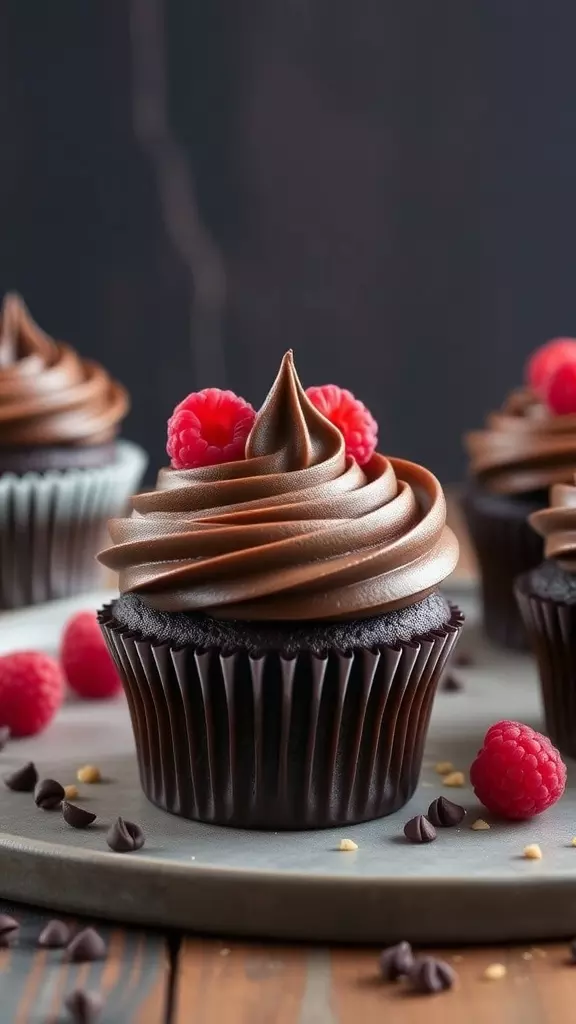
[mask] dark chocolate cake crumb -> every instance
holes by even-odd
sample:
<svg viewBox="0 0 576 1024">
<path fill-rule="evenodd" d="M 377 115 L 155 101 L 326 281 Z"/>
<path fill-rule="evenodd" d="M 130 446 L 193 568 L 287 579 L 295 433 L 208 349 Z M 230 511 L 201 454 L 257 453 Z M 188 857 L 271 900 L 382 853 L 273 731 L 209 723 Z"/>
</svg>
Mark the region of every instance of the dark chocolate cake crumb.
<svg viewBox="0 0 576 1024">
<path fill-rule="evenodd" d="M 62 803 L 62 814 L 65 822 L 75 829 L 82 829 L 86 828 L 96 820 L 97 815 L 65 800 Z"/>
<path fill-rule="evenodd" d="M 464 684 L 455 676 L 450 673 L 446 673 L 443 678 L 440 687 L 441 692 L 451 693 L 462 692 L 464 689 Z"/>
<path fill-rule="evenodd" d="M 441 593 L 434 593 L 416 604 L 371 618 L 341 622 L 274 623 L 219 620 L 197 613 L 168 613 L 152 609 L 136 594 L 123 594 L 113 605 L 111 614 L 118 625 L 162 643 L 166 642 L 176 646 L 192 645 L 198 649 L 218 648 L 226 652 L 245 650 L 254 655 L 275 649 L 288 657 L 305 650 L 319 655 L 328 650 L 346 651 L 356 649 L 372 649 L 410 640 L 446 626 L 451 618 L 451 607 Z"/>
<path fill-rule="evenodd" d="M 457 974 L 451 966 L 444 961 L 428 956 L 417 958 L 409 975 L 411 986 L 418 992 L 429 994 L 438 993 L 453 987 L 457 978 Z"/>
<path fill-rule="evenodd" d="M 4 775 L 4 782 L 8 789 L 18 792 L 32 792 L 34 789 L 38 780 L 38 773 L 33 763 L 30 762 L 8 775 Z"/>
<path fill-rule="evenodd" d="M 406 941 L 402 941 L 391 947 L 384 949 L 380 955 L 379 961 L 379 965 L 382 976 L 385 981 L 394 981 L 409 974 L 414 964 L 414 957 L 411 945 Z"/>
<path fill-rule="evenodd" d="M 408 821 L 404 827 L 404 835 L 410 842 L 417 843 L 428 843 L 434 841 L 437 837 L 436 830 L 429 820 L 423 815 L 418 815 Z"/>
<path fill-rule="evenodd" d="M 34 791 L 34 799 L 37 806 L 44 810 L 54 810 L 59 808 L 65 796 L 64 788 L 58 781 L 51 779 L 45 779 L 38 782 Z"/>
<path fill-rule="evenodd" d="M 88 962 L 103 959 L 106 955 L 106 945 L 103 939 L 95 929 L 88 927 L 79 932 L 71 941 L 66 948 L 64 959 L 73 962 Z"/>
<path fill-rule="evenodd" d="M 106 841 L 109 847 L 115 852 L 123 853 L 136 851 L 140 849 L 144 846 L 145 840 L 144 834 L 140 826 L 135 823 L 128 821 L 118 817 L 107 833 Z"/>
<path fill-rule="evenodd" d="M 38 937 L 38 946 L 45 948 L 63 948 L 67 946 L 70 940 L 70 928 L 66 923 L 58 919 L 52 919 L 46 925 Z"/>
<path fill-rule="evenodd" d="M 0 947 L 5 948 L 9 947 L 18 934 L 20 926 L 14 918 L 6 914 L 0 914 Z"/>
<path fill-rule="evenodd" d="M 456 826 L 461 823 L 465 816 L 465 809 L 461 806 L 453 802 L 442 796 L 440 796 L 430 804 L 427 815 L 428 819 L 434 826 L 443 828 Z"/>
<path fill-rule="evenodd" d="M 72 1024 L 96 1024 L 102 1012 L 104 1005 L 103 999 L 100 994 L 94 991 L 89 991 L 78 988 L 72 992 L 66 997 L 65 1006 L 69 1013 L 71 1018 Z"/>
<path fill-rule="evenodd" d="M 458 650 L 454 656 L 453 661 L 454 666 L 463 668 L 470 667 L 475 664 L 473 656 L 470 653 L 470 652 Z"/>
</svg>

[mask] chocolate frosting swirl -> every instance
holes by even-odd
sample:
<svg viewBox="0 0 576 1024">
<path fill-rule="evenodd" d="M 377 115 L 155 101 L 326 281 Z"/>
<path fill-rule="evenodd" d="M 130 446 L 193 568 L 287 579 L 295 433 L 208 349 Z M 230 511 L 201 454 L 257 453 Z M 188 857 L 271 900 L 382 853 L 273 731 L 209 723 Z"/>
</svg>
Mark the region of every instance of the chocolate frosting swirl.
<svg viewBox="0 0 576 1024">
<path fill-rule="evenodd" d="M 108 442 L 116 435 L 120 421 L 126 414 L 129 403 L 126 391 L 111 379 L 106 371 L 96 363 L 83 359 L 67 345 L 52 340 L 34 323 L 20 298 L 15 295 L 6 295 L 0 316 L 0 447 L 99 445 Z"/>
<path fill-rule="evenodd" d="M 570 482 L 576 468 L 576 415 L 558 416 L 551 414 L 530 390 L 522 389 L 512 393 L 501 410 L 488 415 L 485 429 L 468 433 L 464 440 L 470 459 L 470 472 L 486 489 L 494 493 L 513 495 L 545 489 L 558 482 Z"/>
<path fill-rule="evenodd" d="M 157 491 L 135 496 L 133 517 L 111 520 L 110 531 L 114 545 L 98 556 L 104 564 L 120 573 L 120 591 L 138 593 L 150 606 L 167 611 L 202 611 L 216 618 L 251 620 L 329 620 L 366 617 L 412 603 L 428 594 L 455 569 L 459 545 L 447 525 L 444 496 L 436 477 L 420 466 L 375 454 L 364 468 L 346 456 L 342 433 L 316 410 L 301 387 L 289 352 L 248 438 L 245 460 L 189 470 L 163 469 L 159 475 Z"/>
<path fill-rule="evenodd" d="M 537 511 L 529 517 L 529 521 L 536 531 L 545 539 L 545 557 L 556 560 L 560 566 L 570 572 L 576 572 L 576 485 L 558 484 L 551 488 L 549 507 Z"/>
</svg>

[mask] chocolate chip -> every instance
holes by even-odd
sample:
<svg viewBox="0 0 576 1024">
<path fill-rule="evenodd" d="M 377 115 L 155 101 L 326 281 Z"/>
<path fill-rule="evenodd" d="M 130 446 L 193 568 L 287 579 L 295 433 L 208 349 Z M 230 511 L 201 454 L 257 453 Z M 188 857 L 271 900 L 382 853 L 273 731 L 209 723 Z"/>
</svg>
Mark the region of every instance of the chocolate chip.
<svg viewBox="0 0 576 1024">
<path fill-rule="evenodd" d="M 45 948 L 63 948 L 68 945 L 70 938 L 70 929 L 66 923 L 57 919 L 53 919 L 48 922 L 38 937 L 38 946 Z"/>
<path fill-rule="evenodd" d="M 4 948 L 8 947 L 17 935 L 20 927 L 17 921 L 9 915 L 4 914 L 0 914 L 0 947 Z"/>
<path fill-rule="evenodd" d="M 78 933 L 67 946 L 64 956 L 65 960 L 77 962 L 92 961 L 103 959 L 106 955 L 106 945 L 103 939 L 95 929 L 88 927 Z"/>
<path fill-rule="evenodd" d="M 410 842 L 417 843 L 427 843 L 431 842 L 437 838 L 436 830 L 424 815 L 418 815 L 408 821 L 404 827 L 404 835 Z"/>
<path fill-rule="evenodd" d="M 471 667 L 474 663 L 474 659 L 470 653 L 466 651 L 459 651 L 454 655 L 453 662 L 454 665 L 460 667 Z"/>
<path fill-rule="evenodd" d="M 5 775 L 3 780 L 8 789 L 19 792 L 32 792 L 38 780 L 38 774 L 34 764 L 30 762 L 8 775 Z"/>
<path fill-rule="evenodd" d="M 384 949 L 380 955 L 379 962 L 380 969 L 382 976 L 385 981 L 394 981 L 409 974 L 414 964 L 414 956 L 410 945 L 407 941 L 403 941 L 391 947 Z"/>
<path fill-rule="evenodd" d="M 65 800 L 62 803 L 62 815 L 67 824 L 76 829 L 84 829 L 93 823 L 96 818 L 96 814 L 79 807 Z"/>
<path fill-rule="evenodd" d="M 440 688 L 442 692 L 460 692 L 464 690 L 464 685 L 458 678 L 450 674 L 446 674 L 443 679 Z"/>
<path fill-rule="evenodd" d="M 465 809 L 459 805 L 449 800 L 442 796 L 431 802 L 428 811 L 427 816 L 432 825 L 439 827 L 452 827 L 461 823 L 465 816 Z"/>
<path fill-rule="evenodd" d="M 54 810 L 60 807 L 65 795 L 63 786 L 55 780 L 51 779 L 45 779 L 37 783 L 34 792 L 34 799 L 37 806 L 45 810 Z"/>
<path fill-rule="evenodd" d="M 109 847 L 115 852 L 132 852 L 138 850 L 143 847 L 145 840 L 143 832 L 139 825 L 129 821 L 125 821 L 119 816 L 107 833 L 106 841 Z"/>
<path fill-rule="evenodd" d="M 100 1017 L 104 1004 L 103 1000 L 99 993 L 92 991 L 88 991 L 81 989 L 76 989 L 67 996 L 65 1000 L 65 1006 L 69 1013 L 73 1024 L 94 1024 Z"/>
<path fill-rule="evenodd" d="M 7 726 L 0 726 L 0 751 L 4 749 L 9 740 L 11 736 L 11 729 Z"/>
<path fill-rule="evenodd" d="M 426 955 L 416 960 L 409 974 L 410 983 L 415 990 L 424 993 L 437 993 L 452 988 L 456 981 L 457 976 L 452 967 L 443 961 Z"/>
</svg>

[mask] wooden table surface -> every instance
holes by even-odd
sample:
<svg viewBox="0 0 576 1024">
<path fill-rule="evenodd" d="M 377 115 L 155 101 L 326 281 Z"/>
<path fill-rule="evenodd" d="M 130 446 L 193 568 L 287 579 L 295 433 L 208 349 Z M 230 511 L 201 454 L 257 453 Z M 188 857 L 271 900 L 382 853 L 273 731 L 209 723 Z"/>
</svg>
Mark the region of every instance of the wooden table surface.
<svg viewBox="0 0 576 1024">
<path fill-rule="evenodd" d="M 106 924 L 96 925 L 108 944 L 107 958 L 101 963 L 77 965 L 64 964 L 61 951 L 39 951 L 35 941 L 50 913 L 0 903 L 0 912 L 12 913 L 22 925 L 18 940 L 12 949 L 0 950 L 0 1024 L 60 1024 L 71 1019 L 65 1007 L 66 996 L 78 986 L 99 992 L 105 1001 L 101 1024 L 359 1024 L 463 1024 L 559 1024 L 576 1020 L 576 967 L 570 964 L 568 943 L 420 951 L 443 957 L 459 974 L 455 989 L 435 996 L 412 995 L 404 984 L 383 985 L 378 972 L 378 949 L 317 947 L 241 942 L 223 936 L 221 940 L 137 930 Z M 460 574 L 465 576 L 473 570 L 473 561 L 453 504 L 450 511 L 453 524 L 464 543 Z M 498 981 L 485 980 L 484 971 L 494 963 L 504 964 L 507 973 Z"/>
</svg>

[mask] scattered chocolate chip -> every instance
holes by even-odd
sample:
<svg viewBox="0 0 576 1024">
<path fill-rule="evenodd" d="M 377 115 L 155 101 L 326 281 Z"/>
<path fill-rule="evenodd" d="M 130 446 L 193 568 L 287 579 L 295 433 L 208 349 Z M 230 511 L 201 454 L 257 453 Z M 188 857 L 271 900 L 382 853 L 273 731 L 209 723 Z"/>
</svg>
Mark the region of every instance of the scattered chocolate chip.
<svg viewBox="0 0 576 1024">
<path fill-rule="evenodd" d="M 456 677 L 449 673 L 443 678 L 440 688 L 442 692 L 455 693 L 464 691 L 464 684 Z"/>
<path fill-rule="evenodd" d="M 132 822 L 124 820 L 119 816 L 107 833 L 106 841 L 109 847 L 115 852 L 132 852 L 138 850 L 143 847 L 145 840 L 144 834 L 140 826 Z"/>
<path fill-rule="evenodd" d="M 465 816 L 465 811 L 463 807 L 441 796 L 430 803 L 427 816 L 432 825 L 439 827 L 452 827 L 461 823 Z"/>
<path fill-rule="evenodd" d="M 0 914 L 0 947 L 5 948 L 11 945 L 12 941 L 16 938 L 20 927 L 17 921 L 9 915 L 4 914 Z"/>
<path fill-rule="evenodd" d="M 410 983 L 415 990 L 424 993 L 438 993 L 454 986 L 457 977 L 456 973 L 450 965 L 443 961 L 429 956 L 417 958 L 409 975 Z"/>
<path fill-rule="evenodd" d="M 3 750 L 6 745 L 10 739 L 11 735 L 11 729 L 7 726 L 0 726 L 0 751 Z"/>
<path fill-rule="evenodd" d="M 474 663 L 474 658 L 469 652 L 465 651 L 457 651 L 453 659 L 453 664 L 458 667 L 471 667 Z"/>
<path fill-rule="evenodd" d="M 65 795 L 63 786 L 55 780 L 51 779 L 45 779 L 38 782 L 34 791 L 34 799 L 37 806 L 45 810 L 54 810 L 60 807 Z"/>
<path fill-rule="evenodd" d="M 410 945 L 407 941 L 403 941 L 391 947 L 384 949 L 380 955 L 379 962 L 380 969 L 382 976 L 385 981 L 395 981 L 399 978 L 409 974 L 414 964 L 414 956 Z"/>
<path fill-rule="evenodd" d="M 18 792 L 32 792 L 38 780 L 38 774 L 34 764 L 30 762 L 8 775 L 4 775 L 4 782 L 8 789 Z"/>
<path fill-rule="evenodd" d="M 96 814 L 79 807 L 63 799 L 62 806 L 62 815 L 67 824 L 76 829 L 84 829 L 93 823 L 96 818 Z"/>
<path fill-rule="evenodd" d="M 404 827 L 404 835 L 410 842 L 417 843 L 427 843 L 431 842 L 437 838 L 437 834 L 435 828 L 424 815 L 418 815 L 408 821 Z"/>
<path fill-rule="evenodd" d="M 70 940 L 71 931 L 66 923 L 57 919 L 53 919 L 48 922 L 38 937 L 38 946 L 45 948 L 63 948 L 67 946 Z"/>
<path fill-rule="evenodd" d="M 65 1002 L 65 1007 L 69 1012 L 73 1024 L 94 1024 L 99 1019 L 104 1005 L 103 1000 L 99 993 L 92 991 L 88 991 L 81 989 L 76 989 L 67 996 Z"/>
<path fill-rule="evenodd" d="M 64 956 L 65 960 L 76 962 L 93 961 L 103 959 L 106 955 L 106 945 L 103 939 L 95 929 L 88 927 L 79 932 L 71 941 L 66 948 Z"/>
</svg>

